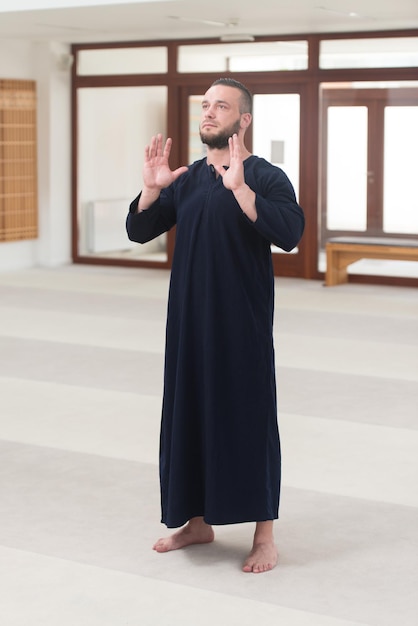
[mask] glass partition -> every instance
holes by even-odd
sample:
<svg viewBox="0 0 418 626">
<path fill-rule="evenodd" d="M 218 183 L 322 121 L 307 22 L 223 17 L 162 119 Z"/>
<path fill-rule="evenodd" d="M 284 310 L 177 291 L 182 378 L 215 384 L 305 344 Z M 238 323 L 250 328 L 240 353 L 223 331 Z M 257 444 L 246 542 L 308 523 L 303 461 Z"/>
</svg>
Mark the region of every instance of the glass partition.
<svg viewBox="0 0 418 626">
<path fill-rule="evenodd" d="M 226 43 L 207 45 L 183 45 L 179 47 L 178 66 L 178 71 L 182 73 L 193 72 L 245 72 L 305 70 L 308 66 L 308 46 L 307 41 L 282 41 L 259 43 Z"/>
<path fill-rule="evenodd" d="M 218 40 L 214 43 L 191 41 L 116 43 L 110 47 L 74 45 L 77 75 L 73 90 L 77 123 L 76 149 L 75 212 L 77 245 L 76 258 L 109 258 L 145 261 L 144 265 L 154 265 L 154 260 L 169 265 L 165 235 L 149 245 L 132 244 L 125 235 L 125 218 L 129 203 L 140 189 L 144 147 L 154 133 L 167 131 L 167 119 L 180 158 L 188 149 L 189 163 L 205 155 L 198 131 L 203 76 L 207 73 L 221 76 L 228 72 L 249 85 L 254 94 L 255 116 L 248 137 L 252 139 L 252 151 L 278 165 L 287 173 L 305 210 L 311 212 L 310 224 L 318 227 L 306 231 L 300 253 L 291 255 L 274 254 L 275 269 L 282 275 L 296 276 L 323 270 L 324 244 L 329 237 L 351 235 L 416 238 L 418 234 L 418 209 L 414 187 L 418 120 L 418 36 L 404 36 L 400 31 L 387 37 L 382 33 L 359 35 L 329 34 L 289 37 L 275 41 Z M 313 102 L 318 80 L 318 72 L 302 71 L 317 67 L 319 61 L 322 80 L 318 102 Z M 317 245 L 320 263 L 316 266 L 303 254 Z M 188 138 L 183 116 L 188 98 L 190 115 Z M 175 239 L 169 234 L 168 245 L 170 259 Z M 317 176 L 318 186 L 312 184 L 312 176 Z M 305 132 L 299 134 L 300 120 Z M 361 68 L 377 68 L 366 72 Z"/>
<path fill-rule="evenodd" d="M 418 234 L 418 203 L 416 177 L 417 173 L 417 166 L 416 153 L 418 142 L 418 106 L 386 106 L 384 113 L 384 162 L 383 227 L 385 232 L 390 232 Z"/>
<path fill-rule="evenodd" d="M 201 95 L 193 95 L 189 97 L 189 132 L 188 153 L 189 157 L 188 162 L 191 163 L 202 158 L 206 155 L 206 147 L 200 140 L 199 128 L 202 106 L 203 94 Z"/>
<path fill-rule="evenodd" d="M 167 262 L 166 234 L 144 245 L 130 242 L 126 234 L 125 223 L 129 205 L 141 189 L 144 148 L 153 134 L 166 132 L 167 90 L 165 86 L 151 86 L 149 87 L 87 88 L 78 90 L 78 161 L 77 168 L 78 184 L 77 209 L 78 231 L 78 255 L 124 259 L 149 260 L 161 262 Z"/>
<path fill-rule="evenodd" d="M 407 67 L 413 67 L 418 66 L 418 37 L 390 37 L 386 38 L 369 38 L 325 40 L 320 42 L 320 53 L 319 64 L 321 69 L 362 68 Z"/>
<path fill-rule="evenodd" d="M 318 232 L 318 269 L 323 272 L 325 265 L 325 244 L 330 237 L 345 236 L 391 238 L 395 237 L 416 239 L 418 235 L 418 198 L 416 192 L 416 147 L 418 140 L 418 83 L 414 81 L 365 81 L 348 83 L 325 83 L 321 85 L 321 162 L 319 188 L 320 218 Z M 349 270 L 354 273 L 389 274 L 395 276 L 416 276 L 417 263 L 402 261 L 364 260 L 358 262 Z"/>
<path fill-rule="evenodd" d="M 297 198 L 299 197 L 300 123 L 300 95 L 295 93 L 255 94 L 253 100 L 253 154 L 263 158 L 285 171 L 294 187 Z M 273 253 L 284 253 L 280 248 L 273 246 L 271 248 Z M 295 248 L 292 253 L 297 254 L 299 248 Z"/>
<path fill-rule="evenodd" d="M 327 120 L 327 146 L 326 225 L 328 230 L 338 230 L 365 231 L 367 227 L 367 153 L 368 111 L 366 106 L 329 106 Z"/>
<path fill-rule="evenodd" d="M 157 47 L 148 47 L 108 48 L 101 49 L 83 50 L 79 51 L 77 58 L 77 74 L 81 76 L 88 75 L 118 75 L 141 74 L 155 74 L 167 72 L 167 49 L 165 46 Z"/>
<path fill-rule="evenodd" d="M 254 114 L 253 119 L 253 153 L 267 160 L 285 171 L 292 183 L 297 197 L 299 197 L 300 119 L 300 95 L 295 93 L 283 94 L 277 93 L 275 94 L 255 94 L 253 101 Z"/>
</svg>

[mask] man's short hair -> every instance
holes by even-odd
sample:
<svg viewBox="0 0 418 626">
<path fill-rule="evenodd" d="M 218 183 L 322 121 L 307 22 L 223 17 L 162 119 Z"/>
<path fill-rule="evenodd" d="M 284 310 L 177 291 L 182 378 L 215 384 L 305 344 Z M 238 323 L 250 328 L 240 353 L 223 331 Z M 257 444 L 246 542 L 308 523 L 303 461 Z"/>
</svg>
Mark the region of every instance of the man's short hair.
<svg viewBox="0 0 418 626">
<path fill-rule="evenodd" d="M 238 89 L 241 93 L 240 102 L 240 113 L 252 113 L 252 95 L 248 88 L 240 82 L 234 79 L 230 78 L 219 78 L 213 82 L 211 86 L 219 85 L 223 85 L 231 87 Z"/>
</svg>

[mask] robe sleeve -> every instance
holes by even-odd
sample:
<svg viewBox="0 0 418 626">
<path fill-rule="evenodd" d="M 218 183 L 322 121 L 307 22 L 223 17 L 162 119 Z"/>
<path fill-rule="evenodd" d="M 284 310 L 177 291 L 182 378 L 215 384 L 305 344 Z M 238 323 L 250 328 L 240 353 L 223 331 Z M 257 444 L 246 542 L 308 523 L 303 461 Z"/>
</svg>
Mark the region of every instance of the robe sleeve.
<svg viewBox="0 0 418 626">
<path fill-rule="evenodd" d="M 169 200 L 169 194 L 163 192 L 157 201 L 147 209 L 139 213 L 136 212 L 140 194 L 130 203 L 129 212 L 126 221 L 126 228 L 129 239 L 138 243 L 145 243 L 155 238 L 171 229 L 176 224 L 176 213 L 173 205 Z"/>
<path fill-rule="evenodd" d="M 260 162 L 248 178 L 247 183 L 256 193 L 255 203 L 258 217 L 253 225 L 256 230 L 271 243 L 288 252 L 297 246 L 303 234 L 305 222 L 303 210 L 297 202 L 293 187 L 284 171 L 265 162 Z"/>
</svg>

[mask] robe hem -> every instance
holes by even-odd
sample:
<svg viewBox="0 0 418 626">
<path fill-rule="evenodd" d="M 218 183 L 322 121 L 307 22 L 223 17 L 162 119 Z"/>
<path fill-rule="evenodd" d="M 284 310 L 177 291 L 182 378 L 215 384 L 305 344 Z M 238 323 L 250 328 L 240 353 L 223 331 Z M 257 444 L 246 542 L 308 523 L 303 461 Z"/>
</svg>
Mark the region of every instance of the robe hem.
<svg viewBox="0 0 418 626">
<path fill-rule="evenodd" d="M 162 519 L 161 522 L 163 524 L 169 529 L 173 529 L 180 528 L 187 524 L 189 520 L 195 517 L 203 517 L 204 522 L 209 525 L 214 526 L 224 526 L 229 525 L 251 523 L 255 523 L 267 521 L 274 521 L 279 519 L 279 515 L 271 516 L 267 516 L 255 519 L 253 517 L 245 518 L 241 518 L 236 520 L 230 521 L 214 521 L 205 517 L 201 515 L 197 514 L 191 516 L 183 522 L 176 524 L 170 524 L 166 522 Z"/>
</svg>

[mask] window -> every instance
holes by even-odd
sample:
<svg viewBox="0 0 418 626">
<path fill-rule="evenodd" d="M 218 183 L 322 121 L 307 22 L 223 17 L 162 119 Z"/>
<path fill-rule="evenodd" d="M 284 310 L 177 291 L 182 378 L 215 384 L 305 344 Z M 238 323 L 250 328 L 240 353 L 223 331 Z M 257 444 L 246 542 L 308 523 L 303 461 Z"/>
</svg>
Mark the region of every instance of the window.
<svg viewBox="0 0 418 626">
<path fill-rule="evenodd" d="M 36 108 L 36 89 L 34 81 L 0 80 L 0 241 L 12 241 L 36 238 L 38 233 L 37 184 Z"/>
<path fill-rule="evenodd" d="M 403 37 L 389 38 L 375 38 L 371 39 L 365 38 L 351 39 L 323 40 L 320 44 L 320 69 L 361 68 L 404 67 L 413 67 L 418 66 L 418 37 Z"/>
<path fill-rule="evenodd" d="M 287 71 L 294 70 L 306 70 L 308 66 L 308 46 L 307 41 L 278 41 L 262 43 L 230 43 L 206 45 L 184 45 L 179 47 L 178 72 L 222 72 L 226 71 L 237 72 Z"/>
<path fill-rule="evenodd" d="M 153 47 L 108 48 L 92 50 L 83 50 L 78 53 L 77 62 L 77 74 L 81 76 L 86 75 L 118 75 L 141 74 L 154 74 L 167 72 L 167 51 L 166 47 Z"/>
</svg>

